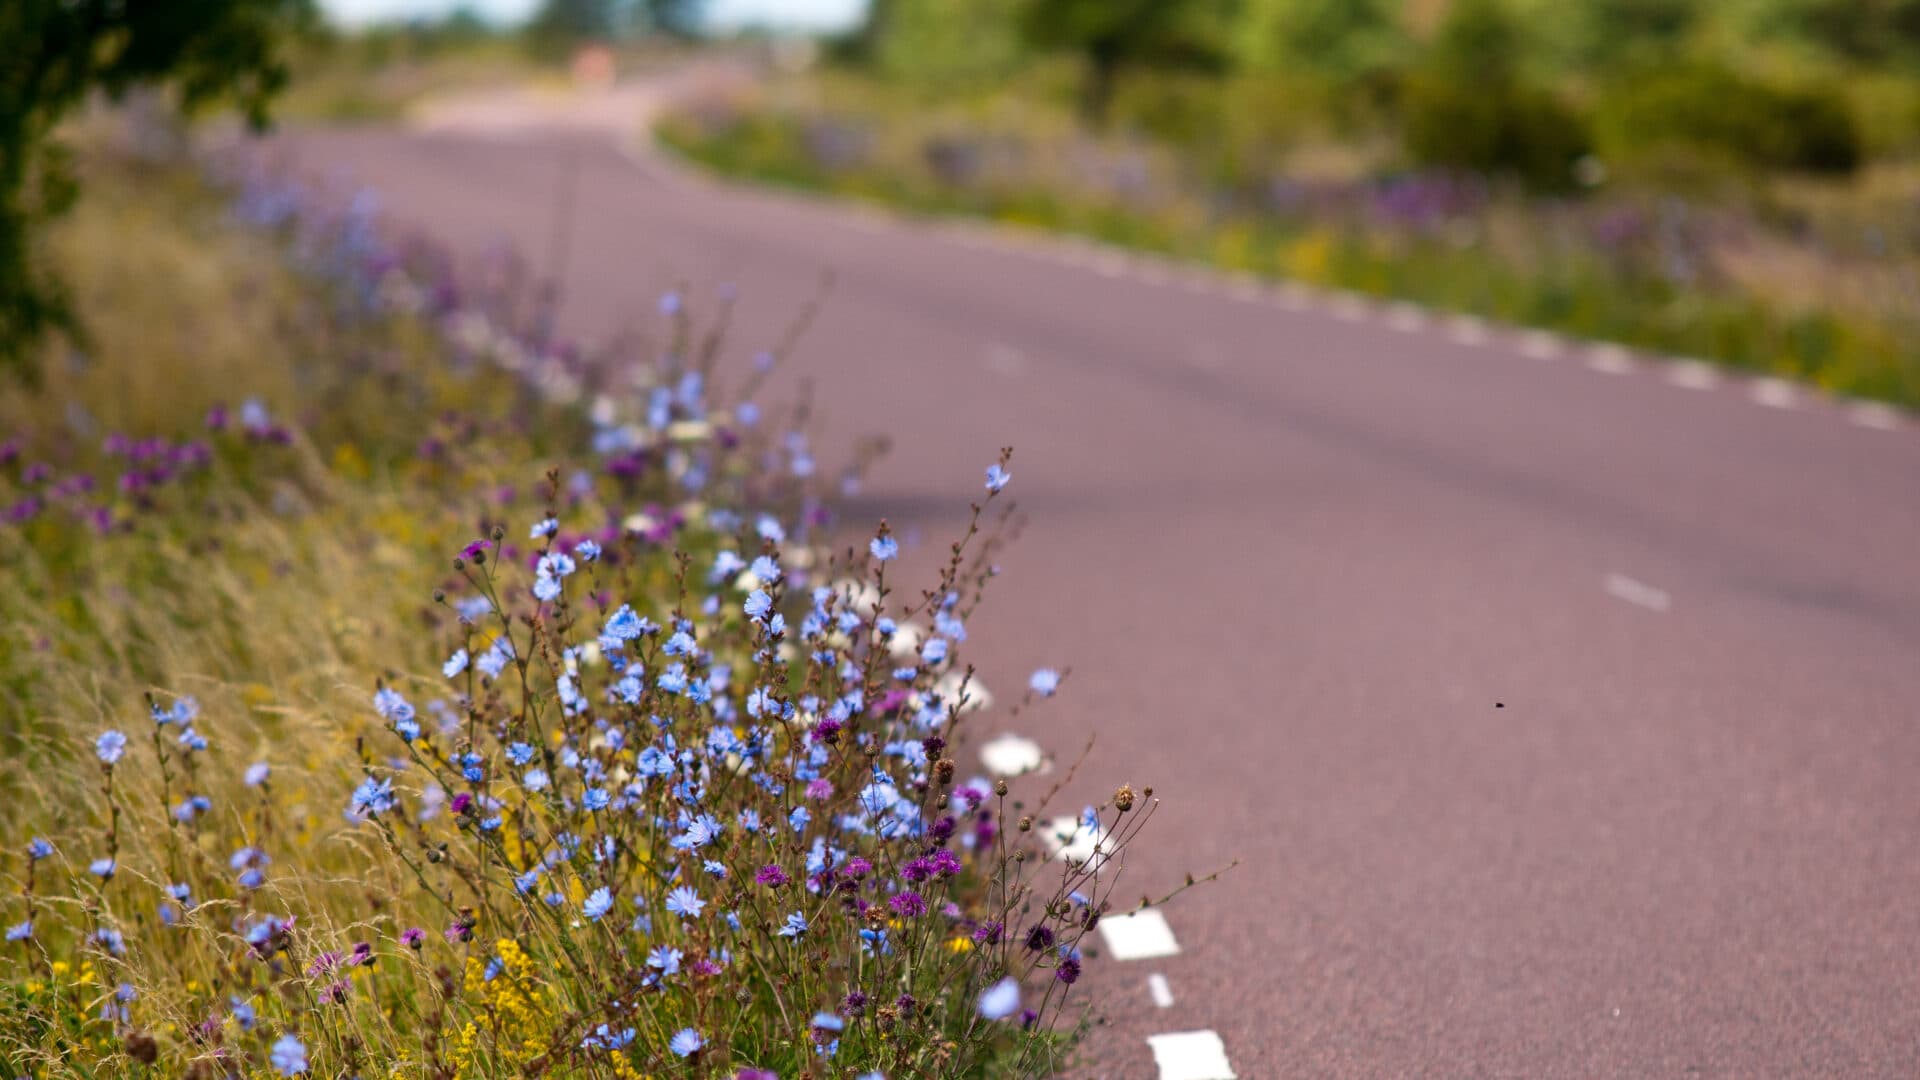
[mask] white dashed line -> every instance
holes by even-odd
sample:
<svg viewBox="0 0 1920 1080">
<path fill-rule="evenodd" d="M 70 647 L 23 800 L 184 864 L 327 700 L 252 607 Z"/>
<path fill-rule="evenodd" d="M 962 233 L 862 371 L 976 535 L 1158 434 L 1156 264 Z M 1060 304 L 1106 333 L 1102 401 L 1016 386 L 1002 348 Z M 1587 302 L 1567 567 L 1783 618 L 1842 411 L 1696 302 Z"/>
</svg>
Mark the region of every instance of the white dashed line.
<svg viewBox="0 0 1920 1080">
<path fill-rule="evenodd" d="M 1098 929 L 1112 957 L 1124 961 L 1155 958 L 1180 954 L 1180 948 L 1165 918 L 1157 909 L 1148 908 L 1131 914 L 1102 917 L 1098 924 Z"/>
<path fill-rule="evenodd" d="M 1608 594 L 1623 601 L 1658 612 L 1666 612 L 1671 607 L 1671 597 L 1666 591 L 1619 573 L 1610 573 L 1605 580 L 1605 589 Z"/>
<path fill-rule="evenodd" d="M 1284 282 L 1275 287 L 1273 301 L 1283 308 L 1291 310 L 1303 310 L 1311 305 L 1313 298 L 1313 291 L 1294 282 Z"/>
<path fill-rule="evenodd" d="M 1168 1008 L 1172 1006 L 1174 999 L 1166 977 L 1160 973 L 1154 973 L 1148 976 L 1148 989 L 1151 1000 L 1159 1008 Z"/>
<path fill-rule="evenodd" d="M 1018 377 L 1026 371 L 1027 365 L 1024 355 L 1020 350 L 1004 344 L 995 344 L 989 346 L 985 354 L 984 363 L 988 370 L 1005 377 Z"/>
<path fill-rule="evenodd" d="M 1386 325 L 1390 328 L 1404 333 L 1415 333 L 1426 329 L 1432 322 L 1426 311 L 1418 305 L 1403 302 L 1390 305 L 1385 318 Z"/>
<path fill-rule="evenodd" d="M 1161 1080 L 1238 1080 L 1226 1056 L 1224 1044 L 1219 1035 L 1211 1030 L 1149 1036 L 1147 1040 L 1152 1050 Z"/>
<path fill-rule="evenodd" d="M 1518 350 L 1522 355 L 1533 359 L 1548 360 L 1560 358 L 1566 354 L 1566 343 L 1558 335 L 1543 331 L 1531 331 L 1521 336 L 1518 345 Z"/>
<path fill-rule="evenodd" d="M 1004 734 L 986 743 L 981 749 L 980 757 L 986 768 L 996 776 L 1009 777 L 1043 770 L 1045 756 L 1042 747 L 1032 740 L 1013 734 Z"/>
<path fill-rule="evenodd" d="M 1086 864 L 1089 869 L 1097 869 L 1113 853 L 1101 845 L 1103 830 L 1085 828 L 1077 818 L 1061 817 L 1045 823 L 1042 827 L 1042 838 L 1055 857 L 1071 863 Z"/>
<path fill-rule="evenodd" d="M 1699 360 L 1684 359 L 1676 361 L 1669 366 L 1666 372 L 1666 378 L 1672 385 L 1693 390 L 1710 390 L 1722 381 L 1719 372 L 1711 365 Z"/>
<path fill-rule="evenodd" d="M 1456 316 L 1448 321 L 1446 333 L 1449 339 L 1456 344 L 1473 347 L 1484 345 L 1491 338 L 1485 321 L 1473 316 Z"/>
<path fill-rule="evenodd" d="M 1854 425 L 1880 430 L 1898 430 L 1902 424 L 1902 413 L 1897 409 L 1887 405 L 1875 402 L 1854 403 L 1847 411 L 1848 418 Z"/>
<path fill-rule="evenodd" d="M 1750 389 L 1751 397 L 1756 403 L 1767 407 L 1783 409 L 1793 408 L 1798 400 L 1798 394 L 1793 384 L 1781 379 L 1768 377 L 1755 380 Z"/>
<path fill-rule="evenodd" d="M 1266 292 L 1263 282 L 1256 276 L 1248 274 L 1236 274 L 1228 281 L 1226 292 L 1229 297 L 1235 300 L 1248 303 L 1257 303 L 1265 300 Z"/>
<path fill-rule="evenodd" d="M 1623 375 L 1631 373 L 1634 369 L 1633 357 L 1630 351 L 1621 346 L 1613 344 L 1599 344 L 1589 348 L 1587 355 L 1587 366 L 1594 371 L 1615 375 Z"/>
<path fill-rule="evenodd" d="M 1370 306 L 1362 297 L 1349 293 L 1340 293 L 1330 300 L 1328 306 L 1329 313 L 1342 321 L 1355 322 L 1363 320 L 1370 313 Z"/>
</svg>

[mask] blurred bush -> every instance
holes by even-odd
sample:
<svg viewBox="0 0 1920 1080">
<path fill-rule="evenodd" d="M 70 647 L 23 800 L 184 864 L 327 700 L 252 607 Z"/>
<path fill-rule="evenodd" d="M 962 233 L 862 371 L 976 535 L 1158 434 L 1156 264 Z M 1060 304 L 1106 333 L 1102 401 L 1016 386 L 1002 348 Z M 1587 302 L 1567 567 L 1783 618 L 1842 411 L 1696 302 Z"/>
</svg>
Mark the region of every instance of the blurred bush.
<svg viewBox="0 0 1920 1080">
<path fill-rule="evenodd" d="M 1597 107 L 1596 131 L 1608 161 L 1649 172 L 1785 170 L 1830 174 L 1853 172 L 1863 160 L 1862 136 L 1846 96 L 1830 86 L 1769 84 L 1718 66 L 1692 65 L 1618 78 L 1609 84 Z"/>
</svg>

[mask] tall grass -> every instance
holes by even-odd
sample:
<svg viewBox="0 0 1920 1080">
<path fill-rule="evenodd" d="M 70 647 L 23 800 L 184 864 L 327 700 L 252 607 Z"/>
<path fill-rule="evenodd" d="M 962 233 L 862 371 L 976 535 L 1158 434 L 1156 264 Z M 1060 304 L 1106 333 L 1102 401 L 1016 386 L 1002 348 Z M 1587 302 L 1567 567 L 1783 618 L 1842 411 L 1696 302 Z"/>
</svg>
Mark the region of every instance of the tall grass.
<svg viewBox="0 0 1920 1080">
<path fill-rule="evenodd" d="M 519 286 L 476 288 L 441 254 L 393 242 L 366 207 L 245 172 L 219 200 L 184 172 L 123 164 L 103 171 L 57 246 L 85 300 L 93 335 L 85 355 L 61 356 L 45 389 L 0 395 L 9 424 L 0 675 L 10 761 L 0 819 L 15 840 L 0 1005 L 0 1057 L 33 1076 L 1042 1076 L 1060 1065 L 1078 1025 L 1082 947 L 1108 905 L 1118 860 L 1155 805 L 1126 787 L 1062 825 L 955 763 L 955 738 L 991 698 L 960 654 L 1002 542 L 1009 456 L 994 461 L 967 531 L 925 589 L 900 587 L 892 534 L 838 530 L 798 415 L 754 402 L 760 375 L 732 372 L 681 296 L 663 300 L 664 354 L 637 364 L 557 342 Z M 1082 829 L 1103 837 L 1092 859 L 1059 863 L 1050 850 Z M 1062 678 L 1042 669 L 1014 708 L 1052 697 Z"/>
</svg>

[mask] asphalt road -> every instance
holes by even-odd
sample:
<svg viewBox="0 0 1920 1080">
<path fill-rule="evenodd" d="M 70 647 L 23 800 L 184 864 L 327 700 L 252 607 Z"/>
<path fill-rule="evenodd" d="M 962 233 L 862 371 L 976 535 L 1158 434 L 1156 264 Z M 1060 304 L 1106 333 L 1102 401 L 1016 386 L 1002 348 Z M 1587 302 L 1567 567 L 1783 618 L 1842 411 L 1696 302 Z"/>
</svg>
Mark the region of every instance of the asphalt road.
<svg viewBox="0 0 1920 1080">
<path fill-rule="evenodd" d="M 1062 757 L 1096 732 L 1084 793 L 1151 783 L 1162 803 L 1152 830 L 1127 856 L 1132 895 L 1241 857 L 1240 869 L 1167 908 L 1179 955 L 1091 966 L 1110 1023 L 1093 1036 L 1085 1076 L 1156 1077 L 1152 1034 L 1216 1031 L 1237 1076 L 1720 1077 L 1920 1076 L 1920 429 L 1878 430 L 1808 400 L 1770 408 L 1739 383 L 1695 390 L 1665 367 L 1528 355 L 1511 336 L 1332 308 L 1071 255 L 1009 248 L 926 225 L 875 223 L 797 197 L 696 186 L 588 136 L 482 137 L 365 132 L 306 134 L 288 142 L 313 169 L 344 170 L 383 193 L 390 216 L 472 249 L 504 240 L 540 258 L 552 251 L 557 190 L 570 186 L 574 221 L 564 269 L 567 326 L 591 338 L 644 319 L 669 284 L 740 286 L 739 355 L 770 341 L 831 270 L 837 284 L 792 365 L 814 382 L 829 430 L 891 432 L 898 444 L 854 509 L 943 545 L 998 447 L 1017 446 L 1013 488 L 1033 520 L 967 644 L 991 685 L 1013 691 L 1037 665 L 1073 666 L 1067 691 L 1020 726 Z"/>
</svg>

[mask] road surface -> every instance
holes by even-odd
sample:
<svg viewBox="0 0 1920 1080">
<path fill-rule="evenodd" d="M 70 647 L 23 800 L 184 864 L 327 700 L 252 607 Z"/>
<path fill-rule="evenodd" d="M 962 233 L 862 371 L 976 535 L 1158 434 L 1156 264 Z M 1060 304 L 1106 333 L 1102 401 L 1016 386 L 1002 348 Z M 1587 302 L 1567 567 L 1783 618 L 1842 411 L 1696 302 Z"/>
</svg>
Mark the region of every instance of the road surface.
<svg viewBox="0 0 1920 1080">
<path fill-rule="evenodd" d="M 944 545 L 999 446 L 1017 446 L 1013 488 L 1033 521 L 975 626 L 969 652 L 1004 697 L 1037 665 L 1073 667 L 1060 699 L 1020 719 L 1021 731 L 1064 759 L 1098 733 L 1069 809 L 1125 780 L 1163 800 L 1151 833 L 1127 856 L 1132 896 L 1240 857 L 1240 869 L 1164 911 L 1178 954 L 1092 964 L 1106 1017 L 1077 1076 L 1206 1078 L 1209 1041 L 1148 1043 L 1166 1033 L 1213 1032 L 1238 1077 L 1920 1076 L 1920 434 L 1781 392 L 1497 331 L 1181 274 L 1065 245 L 1015 246 L 976 232 L 874 219 L 799 197 L 704 186 L 590 133 L 448 134 L 357 131 L 303 134 L 286 142 L 312 169 L 346 172 L 383 193 L 389 215 L 472 250 L 504 240 L 540 259 L 554 251 L 556 190 L 571 187 L 573 226 L 563 268 L 566 325 L 588 339 L 644 320 L 664 287 L 740 286 L 739 356 L 771 341 L 831 271 L 833 295 L 791 365 L 813 381 L 830 431 L 888 431 L 898 444 L 851 512 Z"/>
</svg>

